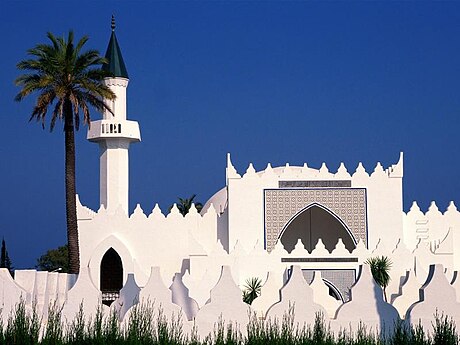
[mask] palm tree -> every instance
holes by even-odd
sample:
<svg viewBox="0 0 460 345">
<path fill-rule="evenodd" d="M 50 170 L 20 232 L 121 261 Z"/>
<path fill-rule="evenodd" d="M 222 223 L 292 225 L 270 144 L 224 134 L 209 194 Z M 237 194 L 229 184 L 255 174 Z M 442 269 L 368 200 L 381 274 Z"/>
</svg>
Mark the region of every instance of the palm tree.
<svg viewBox="0 0 460 345">
<path fill-rule="evenodd" d="M 176 205 L 179 210 L 180 213 L 184 216 L 188 213 L 193 203 L 198 212 L 202 211 L 203 206 L 201 202 L 194 203 L 194 198 L 195 200 L 196 194 L 194 194 L 189 198 L 178 198 L 179 202 Z M 171 210 L 174 205 L 169 206 L 169 211 Z"/>
<path fill-rule="evenodd" d="M 66 219 L 69 254 L 70 273 L 79 273 L 79 250 L 76 205 L 75 166 L 75 148 L 74 129 L 79 130 L 80 117 L 79 111 L 81 110 L 84 124 L 90 125 L 89 105 L 101 112 L 105 109 L 112 112 L 104 102 L 104 98 L 110 100 L 115 99 L 115 95 L 108 87 L 103 84 L 103 79 L 110 76 L 107 72 L 101 70 L 100 66 L 107 62 L 96 50 L 88 50 L 81 52 L 84 45 L 88 40 L 87 36 L 82 37 L 74 46 L 74 33 L 70 30 L 67 37 L 57 38 L 51 33 L 46 34 L 52 44 L 39 44 L 27 51 L 29 58 L 18 63 L 16 68 L 28 72 L 19 76 L 15 81 L 16 85 L 22 88 L 15 98 L 16 101 L 20 101 L 25 97 L 33 93 L 37 93 L 37 99 L 29 120 L 35 119 L 45 127 L 45 118 L 49 107 L 56 101 L 50 120 L 50 131 L 52 131 L 58 118 L 64 122 L 65 150 Z"/>
<path fill-rule="evenodd" d="M 392 264 L 391 260 L 385 256 L 377 257 L 369 258 L 364 262 L 370 266 L 372 275 L 377 284 L 381 286 L 384 294 L 385 302 L 387 302 L 386 288 L 390 281 L 390 277 L 389 272 L 391 268 Z"/>
</svg>

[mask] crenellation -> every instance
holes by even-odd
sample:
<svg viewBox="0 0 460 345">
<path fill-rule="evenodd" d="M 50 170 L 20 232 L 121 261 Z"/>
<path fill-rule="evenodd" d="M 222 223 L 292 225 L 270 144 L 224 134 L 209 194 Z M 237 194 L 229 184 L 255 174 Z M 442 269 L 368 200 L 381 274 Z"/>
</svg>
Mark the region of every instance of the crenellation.
<svg viewBox="0 0 460 345">
<path fill-rule="evenodd" d="M 353 179 L 364 179 L 369 177 L 369 175 L 366 171 L 362 163 L 360 162 L 359 162 L 357 167 L 353 175 L 352 176 Z"/>
<path fill-rule="evenodd" d="M 383 167 L 380 162 L 377 162 L 377 163 L 372 174 L 369 176 L 373 177 L 373 178 L 386 176 L 385 172 L 383 168 Z"/>
<path fill-rule="evenodd" d="M 343 162 L 341 162 L 337 171 L 335 175 L 334 173 L 334 178 L 339 179 L 350 179 L 351 177 L 351 176 L 347 170 Z"/>
<path fill-rule="evenodd" d="M 249 163 L 249 165 L 247 169 L 245 175 L 244 173 L 243 178 L 258 176 L 256 174 L 256 171 L 253 165 L 253 163 Z"/>
<path fill-rule="evenodd" d="M 231 157 L 230 153 L 227 153 L 227 158 L 226 177 L 226 183 L 228 186 L 228 180 L 231 179 L 236 179 L 241 178 L 241 175 L 238 174 L 231 161 Z"/>
<path fill-rule="evenodd" d="M 133 212 L 129 217 L 130 219 L 143 220 L 147 219 L 147 217 L 142 208 L 140 204 L 137 204 L 136 207 Z"/>
</svg>

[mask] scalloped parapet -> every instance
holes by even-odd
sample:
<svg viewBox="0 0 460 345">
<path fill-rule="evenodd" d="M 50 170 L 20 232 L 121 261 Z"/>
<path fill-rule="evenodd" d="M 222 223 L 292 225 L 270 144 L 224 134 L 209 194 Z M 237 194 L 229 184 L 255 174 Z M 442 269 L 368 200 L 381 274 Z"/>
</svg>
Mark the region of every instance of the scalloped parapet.
<svg viewBox="0 0 460 345">
<path fill-rule="evenodd" d="M 353 178 L 368 178 L 369 176 L 369 175 L 366 171 L 362 163 L 363 162 L 359 162 L 357 167 L 355 171 L 352 175 Z"/>
<path fill-rule="evenodd" d="M 257 176 L 256 171 L 252 163 L 249 163 L 249 165 L 244 175 L 243 174 L 243 179 L 246 178 L 254 178 L 258 177 L 258 174 Z"/>
<path fill-rule="evenodd" d="M 138 203 L 136 206 L 136 207 L 133 212 L 129 218 L 132 219 L 142 220 L 143 219 L 147 219 L 147 217 L 142 208 L 140 204 Z"/>
<path fill-rule="evenodd" d="M 256 311 L 258 318 L 263 318 L 270 307 L 279 300 L 279 292 L 283 285 L 278 273 L 271 271 L 268 272 L 266 280 L 263 285 L 261 289 L 260 296 L 255 299 L 250 306 Z"/>
<path fill-rule="evenodd" d="M 310 285 L 313 291 L 313 298 L 314 302 L 322 306 L 326 309 L 327 313 L 330 318 L 334 317 L 337 309 L 342 303 L 338 300 L 333 297 L 329 294 L 329 288 L 324 282 L 322 278 L 321 271 L 315 271 L 313 279 Z"/>
<path fill-rule="evenodd" d="M 291 275 L 288 281 L 280 290 L 280 300 L 268 309 L 266 316 L 266 319 L 276 320 L 281 321 L 285 315 L 289 313 L 290 308 L 293 308 L 294 322 L 298 323 L 301 327 L 306 324 L 313 324 L 317 313 L 321 313 L 326 316 L 326 310 L 321 305 L 314 302 L 313 295 L 313 290 L 305 280 L 300 266 L 294 265 L 291 269 Z"/>
<path fill-rule="evenodd" d="M 189 321 L 193 319 L 196 315 L 199 309 L 198 304 L 194 299 L 190 297 L 189 293 L 189 289 L 183 283 L 181 274 L 176 273 L 173 279 L 173 283 L 170 287 L 172 294 L 172 302 L 180 307 L 182 311 L 186 316 Z"/>
<path fill-rule="evenodd" d="M 451 213 L 458 214 L 458 210 L 454 202 L 455 201 L 450 201 L 445 213 L 445 214 L 447 213 Z"/>
<path fill-rule="evenodd" d="M 356 331 L 360 324 L 365 324 L 368 331 L 377 332 L 381 334 L 387 334 L 392 331 L 395 323 L 399 318 L 398 311 L 388 303 L 384 301 L 382 289 L 373 279 L 369 265 L 361 265 L 359 278 L 351 288 L 350 295 L 351 300 L 338 308 L 336 315 L 336 319 L 331 326 L 334 330 L 343 329 L 351 329 Z"/>
<path fill-rule="evenodd" d="M 90 220 L 94 218 L 96 214 L 96 212 L 87 207 L 82 205 L 78 194 L 76 194 L 77 217 L 77 218 L 79 221 L 86 220 Z"/>
<path fill-rule="evenodd" d="M 432 217 L 435 216 L 437 217 L 442 216 L 442 213 L 440 212 L 438 207 L 435 201 L 431 201 L 430 205 L 428 209 L 428 210 L 425 215 L 428 216 Z"/>
<path fill-rule="evenodd" d="M 180 212 L 178 208 L 176 203 L 174 203 L 169 213 L 166 217 L 168 219 L 179 219 L 183 218 L 183 216 Z"/>
<path fill-rule="evenodd" d="M 347 169 L 342 161 L 335 175 L 333 176 L 337 179 L 350 179 L 351 177 L 351 176 L 347 170 Z"/>
<path fill-rule="evenodd" d="M 420 322 L 424 329 L 430 330 L 433 316 L 436 312 L 439 316 L 444 315 L 452 318 L 456 324 L 460 324 L 460 303 L 457 302 L 456 297 L 456 292 L 454 287 L 450 285 L 444 273 L 444 266 L 437 264 L 435 265 L 430 265 L 427 281 L 422 287 L 420 291 L 420 297 L 419 301 L 411 306 L 407 312 L 406 319 L 413 324 L 416 324 Z"/>
<path fill-rule="evenodd" d="M 164 220 L 166 217 L 162 212 L 158 203 L 156 203 L 149 216 L 147 218 L 161 221 L 159 220 Z"/>
<path fill-rule="evenodd" d="M 404 167 L 404 156 L 403 152 L 400 152 L 400 156 L 397 164 L 395 164 L 388 168 L 388 176 L 391 178 L 402 178 L 404 174 L 403 171 L 404 173 L 403 165 Z"/>
<path fill-rule="evenodd" d="M 392 298 L 392 305 L 397 309 L 399 313 L 401 318 L 405 318 L 406 313 L 410 306 L 419 300 L 419 290 L 421 286 L 414 273 L 412 270 L 406 272 L 405 280 L 400 287 L 397 295 Z"/>
<path fill-rule="evenodd" d="M 90 269 L 87 267 L 81 267 L 79 274 L 74 286 L 67 292 L 67 300 L 62 310 L 62 314 L 66 317 L 68 322 L 73 321 L 80 310 L 81 307 L 84 315 L 84 316 L 87 321 L 96 316 L 98 306 L 102 306 L 102 293 L 94 284 L 90 275 Z"/>
<path fill-rule="evenodd" d="M 133 273 L 128 273 L 126 283 L 120 291 L 119 296 L 112 304 L 110 308 L 118 315 L 120 321 L 122 321 L 129 309 L 139 302 L 139 294 L 141 290 L 136 281 Z"/>
<path fill-rule="evenodd" d="M 385 171 L 384 171 L 383 167 L 380 162 L 377 162 L 376 167 L 374 169 L 373 174 L 372 172 L 371 177 L 386 177 Z"/>
<path fill-rule="evenodd" d="M 330 173 L 328 168 L 325 162 L 323 162 L 319 170 L 318 177 L 319 178 L 329 179 L 333 177 L 333 174 Z"/>
<path fill-rule="evenodd" d="M 226 172 L 226 176 L 227 186 L 228 184 L 228 180 L 230 179 L 241 178 L 241 174 L 240 176 L 237 171 L 234 167 L 231 160 L 231 156 L 230 153 L 227 153 L 227 163 Z"/>
<path fill-rule="evenodd" d="M 269 164 L 268 162 L 267 166 L 263 172 L 263 173 L 262 177 L 266 179 L 274 179 L 279 177 L 275 172 L 270 162 Z"/>
<path fill-rule="evenodd" d="M 242 295 L 241 291 L 234 281 L 229 266 L 222 266 L 221 274 L 220 278 L 215 287 L 211 290 L 209 302 L 202 307 L 198 312 L 195 319 L 195 324 L 197 328 L 198 335 L 203 338 L 211 333 L 216 328 L 218 320 L 222 320 L 227 326 L 230 321 L 235 328 L 244 331 L 248 323 L 248 313 L 253 311 L 248 305 L 242 301 Z"/>
</svg>

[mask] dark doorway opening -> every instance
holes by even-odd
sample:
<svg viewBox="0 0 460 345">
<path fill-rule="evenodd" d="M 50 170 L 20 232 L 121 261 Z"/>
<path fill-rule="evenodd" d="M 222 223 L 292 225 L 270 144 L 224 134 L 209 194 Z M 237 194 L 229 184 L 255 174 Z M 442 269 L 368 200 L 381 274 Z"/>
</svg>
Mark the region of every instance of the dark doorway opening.
<svg viewBox="0 0 460 345">
<path fill-rule="evenodd" d="M 280 240 L 287 251 L 291 252 L 300 238 L 306 249 L 310 252 L 314 249 L 320 237 L 326 248 L 331 252 L 335 247 L 340 237 L 346 248 L 351 252 L 356 246 L 354 240 L 343 224 L 332 214 L 325 209 L 316 205 L 307 208 L 295 216 L 282 233 Z"/>
<path fill-rule="evenodd" d="M 115 299 L 119 297 L 119 293 L 122 287 L 123 283 L 123 267 L 121 259 L 117 252 L 111 247 L 104 255 L 101 261 L 100 274 L 100 287 L 102 294 L 102 301 L 104 305 L 110 306 Z"/>
</svg>

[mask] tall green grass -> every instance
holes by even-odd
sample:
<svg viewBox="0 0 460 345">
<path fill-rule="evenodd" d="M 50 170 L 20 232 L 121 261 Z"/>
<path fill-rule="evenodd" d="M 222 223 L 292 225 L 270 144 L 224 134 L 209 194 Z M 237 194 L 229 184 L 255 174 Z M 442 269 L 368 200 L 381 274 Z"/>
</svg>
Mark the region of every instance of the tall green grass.
<svg viewBox="0 0 460 345">
<path fill-rule="evenodd" d="M 395 323 L 393 333 L 385 336 L 370 332 L 363 323 L 354 332 L 343 330 L 335 334 L 330 329 L 328 323 L 322 314 L 317 314 L 313 325 L 299 326 L 294 322 L 294 309 L 290 308 L 281 320 L 272 320 L 266 321 L 258 319 L 255 314 L 249 316 L 249 323 L 246 330 L 241 330 L 234 324 L 225 324 L 221 319 L 216 321 L 215 329 L 208 337 L 199 340 L 195 326 L 189 334 L 184 332 L 182 318 L 174 317 L 170 321 L 159 307 L 150 302 L 137 304 L 132 310 L 126 323 L 122 325 L 118 316 L 114 311 L 105 316 L 101 307 L 90 321 L 86 320 L 82 306 L 75 317 L 70 323 L 64 323 L 62 317 L 62 309 L 56 305 L 49 306 L 46 325 L 42 321 L 35 308 L 28 309 L 22 299 L 3 325 L 0 317 L 0 345 L 31 345 L 35 344 L 50 345 L 117 345 L 121 344 L 138 345 L 168 344 L 175 345 L 260 345 L 264 344 L 283 345 L 404 345 L 408 344 L 419 345 L 450 345 L 459 344 L 459 336 L 454 321 L 447 316 L 436 313 L 433 318 L 432 329 L 426 331 L 419 325 L 412 326 L 401 320 Z"/>
</svg>

